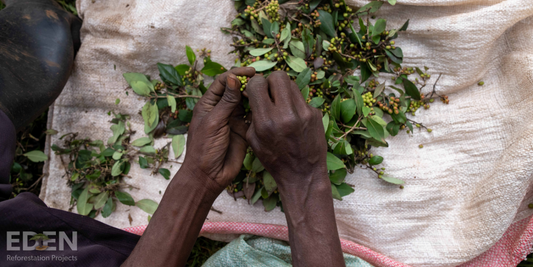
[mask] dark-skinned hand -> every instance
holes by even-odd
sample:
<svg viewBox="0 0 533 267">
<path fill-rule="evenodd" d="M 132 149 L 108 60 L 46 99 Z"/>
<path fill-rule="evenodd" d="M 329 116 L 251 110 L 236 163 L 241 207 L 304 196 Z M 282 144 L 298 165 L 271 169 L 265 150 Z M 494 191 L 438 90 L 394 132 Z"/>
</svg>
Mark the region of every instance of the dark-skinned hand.
<svg viewBox="0 0 533 267">
<path fill-rule="evenodd" d="M 267 79 L 260 76 L 253 77 L 248 83 L 247 90 L 253 115 L 253 119 L 246 137 L 255 154 L 259 158 L 263 165 L 273 176 L 279 186 L 292 185 L 297 186 L 303 184 L 299 179 L 305 177 L 312 171 L 320 171 L 327 174 L 326 159 L 327 144 L 324 135 L 321 112 L 317 109 L 310 106 L 304 100 L 298 87 L 294 81 L 290 80 L 286 72 L 278 71 L 269 75 Z M 293 177 L 292 179 L 282 180 L 283 177 Z"/>
<path fill-rule="evenodd" d="M 194 172 L 198 171 L 214 180 L 223 187 L 227 186 L 237 175 L 241 167 L 248 146 L 245 138 L 248 127 L 244 118 L 245 114 L 241 99 L 240 82 L 235 75 L 252 77 L 256 73 L 254 68 L 235 68 L 219 76 L 213 83 L 205 94 L 195 106 L 188 136 L 186 157 L 183 166 Z"/>
</svg>

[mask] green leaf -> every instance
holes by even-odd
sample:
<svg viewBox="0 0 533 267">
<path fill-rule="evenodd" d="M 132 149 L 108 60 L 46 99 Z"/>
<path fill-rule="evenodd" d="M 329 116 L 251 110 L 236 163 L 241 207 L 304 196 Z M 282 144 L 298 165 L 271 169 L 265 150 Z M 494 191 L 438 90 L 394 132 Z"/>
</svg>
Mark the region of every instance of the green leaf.
<svg viewBox="0 0 533 267">
<path fill-rule="evenodd" d="M 256 191 L 251 200 L 251 205 L 255 204 L 261 197 L 263 195 L 261 194 L 264 189 L 264 187 L 262 187 L 262 188 Z"/>
<path fill-rule="evenodd" d="M 186 143 L 184 135 L 174 135 L 172 139 L 172 148 L 174 152 L 175 158 L 178 158 L 183 152 L 185 147 L 185 143 Z"/>
<path fill-rule="evenodd" d="M 138 207 L 149 214 L 154 214 L 158 207 L 158 203 L 150 199 L 143 199 L 136 202 L 136 206 Z"/>
<path fill-rule="evenodd" d="M 272 33 L 272 37 L 276 36 L 279 32 L 279 23 L 276 21 L 275 21 L 271 23 L 270 32 Z"/>
<path fill-rule="evenodd" d="M 322 119 L 324 130 L 326 132 L 328 128 L 330 119 L 328 113 L 325 113 Z"/>
<path fill-rule="evenodd" d="M 417 87 L 410 81 L 407 79 L 403 79 L 403 83 L 405 90 L 406 94 L 416 100 L 421 100 L 421 96 L 419 91 Z"/>
<path fill-rule="evenodd" d="M 399 114 L 392 113 L 391 116 L 393 120 L 399 124 L 403 124 L 406 123 L 407 119 L 404 113 L 400 111 Z"/>
<path fill-rule="evenodd" d="M 244 166 L 246 170 L 251 170 L 252 168 L 252 164 L 255 158 L 253 154 L 246 154 L 245 158 L 243 162 L 243 166 Z"/>
<path fill-rule="evenodd" d="M 264 168 L 262 164 L 259 159 L 259 158 L 256 157 L 253 162 L 252 165 L 252 171 L 256 173 L 258 173 L 264 170 Z"/>
<path fill-rule="evenodd" d="M 362 97 L 362 96 L 358 90 L 354 88 L 352 88 L 352 92 L 354 93 L 354 100 L 356 104 L 357 114 L 362 115 L 362 109 L 364 106 L 364 101 Z"/>
<path fill-rule="evenodd" d="M 346 169 L 341 169 L 337 170 L 329 176 L 330 181 L 334 184 L 339 185 L 343 182 L 347 174 L 347 173 Z"/>
<path fill-rule="evenodd" d="M 389 135 L 395 136 L 397 135 L 399 131 L 400 125 L 393 121 L 392 121 L 388 123 L 386 127 L 387 131 L 391 134 Z"/>
<path fill-rule="evenodd" d="M 117 141 L 120 136 L 125 132 L 125 126 L 123 121 L 119 121 L 118 124 L 114 124 L 109 128 L 112 130 L 113 134 L 113 136 L 108 139 L 108 144 L 112 145 L 113 144 Z"/>
<path fill-rule="evenodd" d="M 406 183 L 402 180 L 395 178 L 384 175 L 382 175 L 381 179 L 382 179 L 387 182 L 394 184 L 399 184 L 401 185 Z"/>
<path fill-rule="evenodd" d="M 116 151 L 112 156 L 112 157 L 114 160 L 118 160 L 122 157 L 123 153 Z"/>
<path fill-rule="evenodd" d="M 140 156 L 139 159 L 140 168 L 143 169 L 145 169 L 149 167 L 147 160 L 144 157 Z"/>
<path fill-rule="evenodd" d="M 112 198 L 108 198 L 104 207 L 102 210 L 102 215 L 105 219 L 106 218 L 115 210 L 115 204 Z"/>
<path fill-rule="evenodd" d="M 187 70 L 188 71 L 190 68 L 190 66 L 186 64 L 181 64 L 177 66 L 176 65 L 175 70 L 182 76 L 184 76 Z"/>
<path fill-rule="evenodd" d="M 373 97 L 376 98 L 382 93 L 385 87 L 385 82 L 384 82 L 380 84 L 376 87 L 376 88 L 374 92 Z"/>
<path fill-rule="evenodd" d="M 306 68 L 307 68 L 306 64 L 304 60 L 300 58 L 292 56 L 289 55 L 285 60 L 288 65 L 295 71 L 299 73 L 300 72 L 301 72 Z"/>
<path fill-rule="evenodd" d="M 333 154 L 329 152 L 327 152 L 327 169 L 330 170 L 337 170 L 343 168 L 345 168 L 345 164 L 337 157 Z"/>
<path fill-rule="evenodd" d="M 124 204 L 129 206 L 133 206 L 135 205 L 135 201 L 134 200 L 129 193 L 125 192 L 118 191 L 114 191 L 115 195 L 120 202 Z"/>
<path fill-rule="evenodd" d="M 148 134 L 154 130 L 159 122 L 159 112 L 158 108 L 156 104 L 152 104 L 150 100 L 143 106 L 142 111 L 142 116 L 144 120 L 145 124 L 144 129 L 145 133 Z"/>
<path fill-rule="evenodd" d="M 404 24 L 399 30 L 400 31 L 406 31 L 409 25 L 409 20 L 407 20 Z"/>
<path fill-rule="evenodd" d="M 188 60 L 191 66 L 192 65 L 193 65 L 196 60 L 196 56 L 192 48 L 188 46 L 186 46 L 186 53 Z"/>
<path fill-rule="evenodd" d="M 35 162 L 43 162 L 46 160 L 48 160 L 48 156 L 46 155 L 41 151 L 37 150 L 33 150 L 24 154 L 23 155 L 27 157 L 30 161 Z"/>
<path fill-rule="evenodd" d="M 206 63 L 205 62 L 204 66 L 201 71 L 204 74 L 208 76 L 213 77 L 219 74 L 221 74 L 227 71 L 221 64 L 214 62 L 210 61 Z"/>
<path fill-rule="evenodd" d="M 317 71 L 317 75 L 316 79 L 319 80 L 324 78 L 325 76 L 325 71 L 321 70 L 319 70 Z"/>
<path fill-rule="evenodd" d="M 382 35 L 380 34 L 386 30 L 386 20 L 384 19 L 378 19 L 376 22 L 372 31 L 372 36 L 377 36 Z"/>
<path fill-rule="evenodd" d="M 175 98 L 172 96 L 171 95 L 167 95 L 167 98 L 168 104 L 171 108 L 171 112 L 173 113 L 175 112 L 177 108 L 177 104 Z"/>
<path fill-rule="evenodd" d="M 309 4 L 309 8 L 310 10 L 308 11 L 312 11 L 318 7 L 318 6 L 322 0 L 311 0 Z"/>
<path fill-rule="evenodd" d="M 99 209 L 104 206 L 109 197 L 109 192 L 107 191 L 105 191 L 96 196 L 94 203 L 94 209 Z"/>
<path fill-rule="evenodd" d="M 389 51 L 387 50 L 385 50 L 386 55 L 395 63 L 400 64 L 404 61 L 402 59 L 397 57 Z"/>
<path fill-rule="evenodd" d="M 59 132 L 53 129 L 47 129 L 45 132 L 45 134 L 50 135 L 54 135 L 58 133 Z"/>
<path fill-rule="evenodd" d="M 91 195 L 88 191 L 89 189 L 87 186 L 82 192 L 78 198 L 77 201 L 77 210 L 80 215 L 84 215 L 85 216 L 89 214 L 93 208 L 93 204 L 87 202 Z"/>
<path fill-rule="evenodd" d="M 388 1 L 391 5 L 395 5 L 396 4 L 396 0 L 388 0 Z"/>
<path fill-rule="evenodd" d="M 312 98 L 309 104 L 309 105 L 313 107 L 318 108 L 325 102 L 325 101 L 326 100 L 321 97 L 316 97 Z"/>
<path fill-rule="evenodd" d="M 357 12 L 358 13 L 362 13 L 358 15 L 366 15 L 368 14 L 377 12 L 384 2 L 376 1 L 372 1 L 359 9 Z"/>
<path fill-rule="evenodd" d="M 341 196 L 342 197 L 346 196 L 354 192 L 355 191 L 352 187 L 345 183 L 342 184 L 338 186 L 336 186 L 338 191 Z"/>
<path fill-rule="evenodd" d="M 170 178 L 171 173 L 170 172 L 168 169 L 164 168 L 159 168 L 158 172 L 167 180 L 171 179 Z"/>
<path fill-rule="evenodd" d="M 384 137 L 384 130 L 382 125 L 381 125 L 370 117 L 367 119 L 363 120 L 363 122 L 367 128 L 368 131 L 371 136 L 375 139 L 382 142 L 385 142 Z"/>
<path fill-rule="evenodd" d="M 124 73 L 123 76 L 126 80 L 135 93 L 136 93 L 142 96 L 148 96 L 151 92 L 155 92 L 154 86 L 147 78 L 144 74 L 138 73 Z"/>
<path fill-rule="evenodd" d="M 124 168 L 124 162 L 121 160 L 117 161 L 116 161 L 112 168 L 112 173 L 111 171 L 112 176 L 117 176 L 121 174 L 123 172 Z"/>
<path fill-rule="evenodd" d="M 411 122 L 407 121 L 406 124 L 408 128 L 409 128 L 412 133 L 413 131 L 413 127 Z"/>
<path fill-rule="evenodd" d="M 280 42 L 284 42 L 284 44 L 283 46 L 285 50 L 288 47 L 290 39 L 291 39 L 291 26 L 289 22 L 288 21 L 285 27 L 281 33 L 280 40 Z"/>
<path fill-rule="evenodd" d="M 267 37 L 272 38 L 273 38 L 271 30 L 271 26 L 272 26 L 268 19 L 264 19 L 266 18 L 261 18 L 262 25 L 263 29 L 263 31 Z"/>
<path fill-rule="evenodd" d="M 304 48 L 306 56 L 310 56 L 313 51 L 314 45 L 315 45 L 315 41 L 310 31 L 306 28 L 304 28 L 304 30 L 302 34 L 302 40 L 304 44 Z"/>
<path fill-rule="evenodd" d="M 263 173 L 263 181 L 265 189 L 270 193 L 274 192 L 277 188 L 277 185 L 273 177 L 269 172 L 265 171 Z"/>
<path fill-rule="evenodd" d="M 241 26 L 245 24 L 246 22 L 240 18 L 237 18 L 235 19 L 231 22 L 232 27 L 233 26 Z"/>
<path fill-rule="evenodd" d="M 377 165 L 383 162 L 383 157 L 379 156 L 374 156 L 368 160 L 368 163 L 371 165 Z"/>
<path fill-rule="evenodd" d="M 167 84 L 171 85 L 171 84 L 179 86 L 183 86 L 182 79 L 182 78 L 173 66 L 165 64 L 159 63 L 157 63 L 158 68 L 160 73 L 160 78 Z"/>
<path fill-rule="evenodd" d="M 155 154 L 156 152 L 155 148 L 152 146 L 145 146 L 140 149 L 140 152 L 150 154 Z"/>
<path fill-rule="evenodd" d="M 307 101 L 307 100 L 309 97 L 309 86 L 305 86 L 301 91 L 301 93 L 305 101 Z"/>
<path fill-rule="evenodd" d="M 299 41 L 291 41 L 289 45 L 292 55 L 293 55 L 299 58 L 304 59 L 306 58 L 305 50 L 303 42 Z"/>
<path fill-rule="evenodd" d="M 341 113 L 342 121 L 345 123 L 347 123 L 352 119 L 356 112 L 356 104 L 354 100 L 352 99 L 348 99 L 342 102 L 341 103 Z"/>
<path fill-rule="evenodd" d="M 334 99 L 332 102 L 331 107 L 331 116 L 332 116 L 334 120 L 340 120 L 341 118 L 341 109 L 340 94 L 338 94 Z"/>
<path fill-rule="evenodd" d="M 321 22 L 320 29 L 322 31 L 328 35 L 330 37 L 336 37 L 336 33 L 335 29 L 332 15 L 326 11 L 322 10 L 318 10 L 319 14 L 319 21 Z"/>
<path fill-rule="evenodd" d="M 270 48 L 258 48 L 250 50 L 249 49 L 249 54 L 251 54 L 253 56 L 258 57 L 256 56 L 261 56 L 269 52 L 274 48 L 272 47 Z"/>
<path fill-rule="evenodd" d="M 256 72 L 263 72 L 270 69 L 276 65 L 277 63 L 278 62 L 273 62 L 266 60 L 261 60 L 252 63 L 247 67 L 251 67 L 255 68 Z"/>
<path fill-rule="evenodd" d="M 266 212 L 273 210 L 276 206 L 278 200 L 278 196 L 274 195 L 271 195 L 271 196 L 263 200 L 263 204 Z"/>
<path fill-rule="evenodd" d="M 309 83 L 311 78 L 312 71 L 310 68 L 306 68 L 297 76 L 296 83 L 297 84 L 299 89 L 301 90 L 306 87 Z M 305 95 L 304 98 L 306 98 Z"/>
<path fill-rule="evenodd" d="M 360 65 L 361 69 L 361 83 L 365 82 L 372 74 L 372 72 L 367 65 L 368 64 L 362 64 Z"/>
<path fill-rule="evenodd" d="M 388 50 L 389 51 L 397 57 L 399 58 L 403 58 L 403 52 L 401 48 L 398 47 L 394 48 L 396 49 Z"/>
<path fill-rule="evenodd" d="M 148 137 L 143 137 L 135 140 L 131 143 L 132 145 L 137 147 L 141 147 L 148 144 L 152 142 L 152 140 Z"/>
<path fill-rule="evenodd" d="M 260 34 L 264 36 L 265 34 L 265 33 L 262 28 L 257 21 L 258 20 L 252 20 L 251 23 L 252 23 L 252 27 L 254 30 L 255 31 Z"/>
<path fill-rule="evenodd" d="M 335 199 L 340 200 L 342 200 L 342 198 L 336 186 L 337 185 L 331 184 L 332 197 Z"/>
</svg>

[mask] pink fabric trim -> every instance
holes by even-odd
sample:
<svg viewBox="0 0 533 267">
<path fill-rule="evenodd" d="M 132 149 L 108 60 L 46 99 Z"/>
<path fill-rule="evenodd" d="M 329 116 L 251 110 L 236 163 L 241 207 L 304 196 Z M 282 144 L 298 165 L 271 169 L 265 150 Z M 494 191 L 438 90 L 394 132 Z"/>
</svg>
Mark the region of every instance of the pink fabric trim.
<svg viewBox="0 0 533 267">
<path fill-rule="evenodd" d="M 459 266 L 460 267 L 489 266 L 515 266 L 527 256 L 533 245 L 533 215 L 511 225 L 499 241 L 487 251 L 468 262 Z M 288 241 L 288 228 L 284 226 L 263 224 L 228 222 L 205 222 L 200 234 L 210 233 L 211 234 L 250 234 Z M 408 267 L 408 265 L 398 262 L 370 249 L 347 240 L 341 239 L 341 243 L 343 251 L 361 258 L 371 264 L 376 266 L 397 267 Z M 124 230 L 133 234 L 142 235 L 147 225 L 140 226 L 125 228 Z"/>
</svg>

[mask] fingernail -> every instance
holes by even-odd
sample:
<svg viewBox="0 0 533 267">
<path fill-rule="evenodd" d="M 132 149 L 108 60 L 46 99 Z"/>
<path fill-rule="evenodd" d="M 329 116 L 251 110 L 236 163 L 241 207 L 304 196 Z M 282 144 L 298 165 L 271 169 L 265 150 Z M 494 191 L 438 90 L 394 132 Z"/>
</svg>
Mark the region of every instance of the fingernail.
<svg viewBox="0 0 533 267">
<path fill-rule="evenodd" d="M 228 75 L 227 80 L 227 86 L 231 89 L 237 89 L 238 85 L 238 81 L 237 81 L 236 77 L 235 77 L 232 75 Z"/>
</svg>

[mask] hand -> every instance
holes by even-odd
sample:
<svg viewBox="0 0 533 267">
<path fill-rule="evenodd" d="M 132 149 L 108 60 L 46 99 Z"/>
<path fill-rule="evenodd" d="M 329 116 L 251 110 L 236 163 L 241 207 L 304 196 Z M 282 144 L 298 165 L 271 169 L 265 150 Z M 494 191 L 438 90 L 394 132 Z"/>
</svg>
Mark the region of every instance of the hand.
<svg viewBox="0 0 533 267">
<path fill-rule="evenodd" d="M 196 105 L 194 109 L 187 142 L 187 152 L 184 163 L 184 167 L 200 175 L 206 175 L 217 182 L 224 189 L 236 176 L 241 168 L 244 157 L 248 146 L 245 137 L 248 127 L 244 118 L 245 113 L 241 101 L 240 82 L 235 75 L 252 77 L 256 73 L 254 68 L 235 68 L 221 75 L 216 79 Z"/>
<path fill-rule="evenodd" d="M 248 83 L 246 92 L 249 97 L 251 110 L 253 114 L 252 122 L 246 136 L 248 142 L 253 149 L 255 154 L 260 160 L 267 171 L 273 175 L 280 189 L 288 185 L 295 186 L 303 185 L 301 179 L 308 179 L 308 177 L 320 177 L 317 179 L 327 179 L 326 153 L 327 148 L 322 121 L 322 115 L 319 110 L 308 105 L 305 101 L 295 82 L 291 81 L 286 73 L 282 71 L 277 71 L 269 75 L 267 79 L 260 76 L 253 77 Z M 320 175 L 310 175 L 314 172 Z"/>
</svg>

